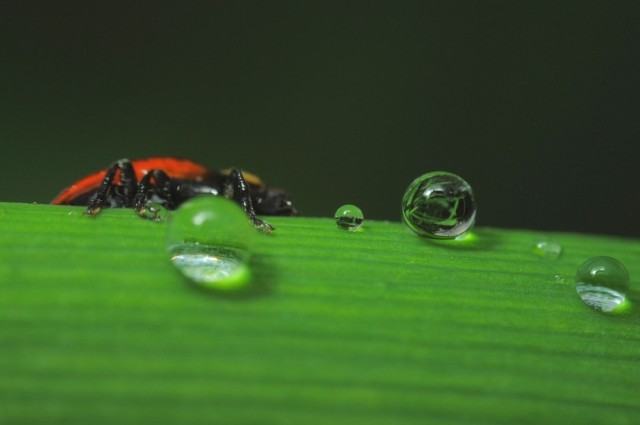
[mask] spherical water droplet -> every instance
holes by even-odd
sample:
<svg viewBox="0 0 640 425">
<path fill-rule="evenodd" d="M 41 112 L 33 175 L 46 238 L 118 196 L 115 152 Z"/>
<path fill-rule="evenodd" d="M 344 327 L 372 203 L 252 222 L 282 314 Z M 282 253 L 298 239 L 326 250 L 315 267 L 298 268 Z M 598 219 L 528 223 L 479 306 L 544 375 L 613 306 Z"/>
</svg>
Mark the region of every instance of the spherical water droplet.
<svg viewBox="0 0 640 425">
<path fill-rule="evenodd" d="M 163 205 L 159 203 L 150 201 L 145 204 L 143 209 L 139 213 L 139 215 L 145 218 L 150 220 L 159 222 L 166 221 L 169 216 L 169 212 L 167 208 Z"/>
<path fill-rule="evenodd" d="M 532 252 L 536 255 L 550 259 L 557 259 L 561 255 L 562 251 L 562 246 L 557 242 L 553 240 L 549 239 L 545 239 L 537 242 L 532 246 Z"/>
<path fill-rule="evenodd" d="M 453 239 L 462 235 L 471 230 L 475 222 L 476 212 L 476 207 L 471 186 L 457 175 L 446 172 L 431 172 L 423 175 L 414 180 L 405 191 L 402 202 L 402 216 L 404 224 L 418 235 L 439 239 Z"/>
<path fill-rule="evenodd" d="M 338 208 L 334 215 L 338 228 L 350 231 L 355 231 L 359 229 L 362 225 L 364 218 L 362 211 L 356 205 L 347 204 Z"/>
<path fill-rule="evenodd" d="M 235 290 L 247 284 L 250 279 L 249 259 L 251 246 L 255 239 L 257 232 L 251 224 L 245 212 L 235 203 L 222 197 L 210 196 L 199 196 L 183 204 L 175 211 L 167 229 L 167 247 L 171 255 L 172 264 L 185 276 L 198 285 L 208 288 L 220 290 Z"/>
<path fill-rule="evenodd" d="M 621 262 L 611 257 L 605 256 L 597 256 L 589 259 L 579 266 L 576 275 L 576 288 L 577 292 L 581 298 L 587 305 L 596 310 L 604 312 L 614 312 L 621 311 L 624 307 L 626 303 L 626 295 L 629 288 L 630 282 L 628 271 Z"/>
</svg>

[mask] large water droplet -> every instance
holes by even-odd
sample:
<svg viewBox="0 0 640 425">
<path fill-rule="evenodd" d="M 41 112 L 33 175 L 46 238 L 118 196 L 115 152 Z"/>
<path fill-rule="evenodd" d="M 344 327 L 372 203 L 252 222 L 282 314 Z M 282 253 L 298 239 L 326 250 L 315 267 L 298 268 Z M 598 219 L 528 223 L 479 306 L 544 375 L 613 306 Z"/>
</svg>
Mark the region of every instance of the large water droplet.
<svg viewBox="0 0 640 425">
<path fill-rule="evenodd" d="M 629 289 L 630 281 L 628 271 L 622 263 L 614 258 L 606 256 L 597 256 L 589 259 L 579 266 L 576 275 L 576 290 L 584 303 L 596 310 L 608 313 L 614 313 L 624 310 L 627 305 L 626 296 Z"/>
<path fill-rule="evenodd" d="M 167 245 L 173 265 L 185 276 L 193 282 L 204 287 L 220 290 L 235 290 L 247 284 L 250 279 L 249 261 L 252 244 L 257 234 L 244 211 L 235 203 L 222 197 L 210 196 L 199 196 L 183 204 L 174 213 L 167 230 Z"/>
<path fill-rule="evenodd" d="M 404 224 L 418 235 L 439 239 L 452 239 L 460 236 L 471 230 L 475 222 L 476 212 L 476 205 L 471 186 L 457 175 L 446 172 L 432 172 L 420 176 L 411 183 L 405 192 L 402 202 L 402 216 Z"/>
<path fill-rule="evenodd" d="M 532 252 L 536 255 L 550 259 L 558 259 L 562 252 L 562 247 L 559 243 L 554 240 L 550 239 L 544 239 L 535 243 L 532 247 Z"/>
<path fill-rule="evenodd" d="M 334 215 L 338 228 L 350 231 L 355 231 L 361 228 L 364 218 L 363 214 L 360 208 L 354 205 L 350 204 L 346 204 L 338 208 Z"/>
<path fill-rule="evenodd" d="M 249 277 L 250 272 L 248 266 L 249 255 L 248 251 L 196 243 L 187 242 L 174 246 L 171 251 L 173 264 L 189 279 L 204 286 L 210 286 L 220 289 L 232 289 L 244 285 Z"/>
</svg>

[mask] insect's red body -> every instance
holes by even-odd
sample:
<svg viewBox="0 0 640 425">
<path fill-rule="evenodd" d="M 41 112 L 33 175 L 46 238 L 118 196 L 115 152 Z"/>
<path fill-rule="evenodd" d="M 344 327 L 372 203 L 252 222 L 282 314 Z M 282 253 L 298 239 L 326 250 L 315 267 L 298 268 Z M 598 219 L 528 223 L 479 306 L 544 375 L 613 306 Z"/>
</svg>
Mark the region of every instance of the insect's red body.
<svg viewBox="0 0 640 425">
<path fill-rule="evenodd" d="M 167 157 L 158 157 L 133 161 L 120 160 L 113 163 L 107 168 L 82 178 L 66 188 L 53 199 L 52 203 L 59 205 L 88 205 L 87 214 L 96 215 L 103 207 L 132 207 L 141 215 L 146 217 L 145 209 L 148 202 L 152 201 L 160 204 L 172 210 L 191 197 L 205 194 L 229 197 L 239 203 L 256 226 L 264 230 L 270 230 L 271 226 L 256 218 L 255 214 L 274 215 L 291 215 L 297 213 L 283 191 L 267 187 L 257 176 L 235 169 L 216 171 L 190 160 Z"/>
<path fill-rule="evenodd" d="M 134 168 L 136 178 L 139 182 L 150 170 L 157 169 L 162 169 L 171 179 L 201 180 L 206 176 L 209 171 L 206 167 L 190 160 L 172 158 L 170 157 L 160 157 L 130 161 Z M 104 169 L 95 173 L 89 175 L 77 181 L 63 190 L 51 203 L 54 204 L 69 204 L 75 199 L 95 190 L 99 187 L 106 175 L 108 169 Z M 118 172 L 114 180 L 114 184 L 120 184 L 120 176 Z"/>
</svg>

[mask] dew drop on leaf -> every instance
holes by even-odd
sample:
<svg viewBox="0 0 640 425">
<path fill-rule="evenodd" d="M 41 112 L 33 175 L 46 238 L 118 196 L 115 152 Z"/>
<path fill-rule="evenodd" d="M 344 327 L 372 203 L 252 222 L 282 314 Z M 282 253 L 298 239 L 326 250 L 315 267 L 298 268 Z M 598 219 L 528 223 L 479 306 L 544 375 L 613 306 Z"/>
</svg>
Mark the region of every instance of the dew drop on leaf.
<svg viewBox="0 0 640 425">
<path fill-rule="evenodd" d="M 584 303 L 595 310 L 607 313 L 615 313 L 623 311 L 628 307 L 627 294 L 630 284 L 630 278 L 627 270 L 621 262 L 614 258 L 606 256 L 599 256 L 590 258 L 579 266 L 576 275 L 576 291 Z"/>
<path fill-rule="evenodd" d="M 555 259 L 559 258 L 562 252 L 562 247 L 559 243 L 554 240 L 550 239 L 544 239 L 538 241 L 534 243 L 531 249 L 532 253 L 538 256 L 550 259 Z"/>
<path fill-rule="evenodd" d="M 172 263 L 184 276 L 197 285 L 214 290 L 236 290 L 246 285 L 250 280 L 249 262 L 252 245 L 256 237 L 257 232 L 242 209 L 235 203 L 222 197 L 212 196 L 199 196 L 183 204 L 174 213 L 167 227 L 167 246 Z"/>
<path fill-rule="evenodd" d="M 453 239 L 465 234 L 474 227 L 476 215 L 476 205 L 471 186 L 459 176 L 446 172 L 432 172 L 423 175 L 414 180 L 405 191 L 402 202 L 402 216 L 404 224 L 417 235 L 437 239 Z"/>
<path fill-rule="evenodd" d="M 338 228 L 345 230 L 351 231 L 355 231 L 361 228 L 364 220 L 364 216 L 360 208 L 354 205 L 350 204 L 345 204 L 337 209 L 334 215 Z"/>
<path fill-rule="evenodd" d="M 553 278 L 556 283 L 566 283 L 567 279 L 567 276 L 563 274 L 555 274 Z"/>
<path fill-rule="evenodd" d="M 169 216 L 169 211 L 165 206 L 160 203 L 150 201 L 145 204 L 143 209 L 138 214 L 142 217 L 153 221 L 160 222 L 166 221 Z"/>
</svg>

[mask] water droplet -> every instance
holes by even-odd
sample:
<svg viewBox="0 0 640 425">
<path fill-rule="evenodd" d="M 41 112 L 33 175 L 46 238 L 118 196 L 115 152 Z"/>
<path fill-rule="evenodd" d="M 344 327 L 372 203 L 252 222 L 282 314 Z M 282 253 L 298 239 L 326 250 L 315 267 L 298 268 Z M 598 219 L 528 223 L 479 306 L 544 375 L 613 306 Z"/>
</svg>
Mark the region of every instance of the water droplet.
<svg viewBox="0 0 640 425">
<path fill-rule="evenodd" d="M 555 274 L 554 277 L 554 281 L 558 283 L 565 283 L 567 279 L 567 276 L 563 274 Z"/>
<path fill-rule="evenodd" d="M 243 250 L 190 242 L 174 246 L 171 251 L 172 255 L 171 259 L 173 264 L 189 279 L 201 285 L 218 289 L 232 289 L 243 286 L 249 277 L 250 271 L 248 265 L 249 252 Z"/>
<path fill-rule="evenodd" d="M 628 271 L 621 262 L 611 257 L 605 256 L 597 256 L 589 259 L 579 266 L 576 275 L 576 290 L 581 298 L 587 305 L 596 310 L 609 313 L 621 312 L 627 304 L 626 298 L 626 294 L 629 288 L 630 282 Z"/>
<path fill-rule="evenodd" d="M 361 228 L 364 218 L 363 214 L 360 208 L 354 205 L 350 204 L 346 204 L 338 208 L 334 215 L 338 228 L 350 231 L 355 231 Z"/>
<path fill-rule="evenodd" d="M 165 206 L 160 203 L 156 202 L 148 201 L 143 208 L 138 214 L 143 217 L 150 220 L 159 222 L 166 221 L 169 216 L 169 211 Z"/>
<path fill-rule="evenodd" d="M 210 196 L 199 196 L 183 204 L 175 211 L 167 228 L 167 247 L 171 255 L 172 264 L 185 276 L 193 282 L 204 287 L 219 290 L 236 290 L 246 285 L 250 279 L 249 259 L 252 245 L 257 233 L 243 210 L 235 203 L 222 197 Z"/>
<path fill-rule="evenodd" d="M 532 246 L 532 252 L 536 255 L 550 259 L 557 259 L 561 255 L 562 251 L 562 246 L 557 242 L 553 240 L 549 239 L 545 239 L 537 242 Z"/>
<path fill-rule="evenodd" d="M 423 175 L 414 180 L 405 191 L 402 202 L 402 216 L 404 224 L 411 230 L 421 236 L 439 239 L 453 239 L 462 235 L 471 230 L 475 222 L 476 212 L 476 207 L 471 186 L 457 175 L 446 172 L 431 172 Z"/>
</svg>

